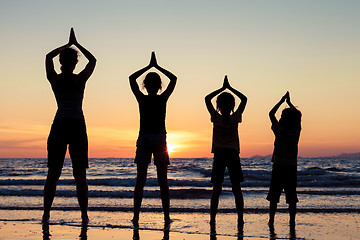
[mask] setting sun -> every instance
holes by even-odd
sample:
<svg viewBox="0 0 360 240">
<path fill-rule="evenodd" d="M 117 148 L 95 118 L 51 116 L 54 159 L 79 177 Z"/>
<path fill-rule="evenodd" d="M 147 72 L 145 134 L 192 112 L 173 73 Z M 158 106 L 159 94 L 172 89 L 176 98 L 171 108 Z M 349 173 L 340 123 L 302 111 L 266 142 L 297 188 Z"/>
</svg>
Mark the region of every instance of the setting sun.
<svg viewBox="0 0 360 240">
<path fill-rule="evenodd" d="M 178 145 L 170 144 L 168 142 L 167 147 L 168 153 L 170 154 L 176 151 L 174 150 L 178 148 Z"/>
</svg>

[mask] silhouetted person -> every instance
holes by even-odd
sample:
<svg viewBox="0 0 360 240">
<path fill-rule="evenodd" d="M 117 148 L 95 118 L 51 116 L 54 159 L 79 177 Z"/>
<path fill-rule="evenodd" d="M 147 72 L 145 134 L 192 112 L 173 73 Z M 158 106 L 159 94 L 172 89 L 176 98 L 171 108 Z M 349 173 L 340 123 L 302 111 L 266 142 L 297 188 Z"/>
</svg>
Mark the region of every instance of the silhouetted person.
<svg viewBox="0 0 360 240">
<path fill-rule="evenodd" d="M 302 115 L 300 111 L 296 109 L 290 100 L 289 92 L 286 93 L 277 104 L 273 107 L 269 113 L 269 116 L 272 124 L 271 128 L 275 136 L 274 149 L 272 159 L 273 164 L 271 182 L 267 200 L 270 201 L 269 222 L 269 226 L 272 227 L 274 223 L 274 219 L 277 207 L 282 191 L 284 190 L 286 195 L 286 202 L 289 204 L 290 226 L 295 226 L 296 204 L 298 201 L 296 190 L 297 180 L 297 165 L 298 145 L 301 128 L 301 119 Z M 275 115 L 281 104 L 285 102 L 285 100 L 290 107 L 283 110 L 279 122 L 275 116 Z"/>
<path fill-rule="evenodd" d="M 87 209 L 88 207 L 88 188 L 86 176 L 86 168 L 88 168 L 88 142 L 84 116 L 82 109 L 82 104 L 86 82 L 92 74 L 95 67 L 96 61 L 94 56 L 77 42 L 73 29 L 71 29 L 69 41 L 66 45 L 57 48 L 46 55 L 46 74 L 55 96 L 58 108 L 51 128 L 47 143 L 48 155 L 48 172 L 44 190 L 44 211 L 42 221 L 47 222 L 50 217 L 50 210 L 55 195 L 57 183 L 61 173 L 68 144 L 69 146 L 69 153 L 72 161 L 73 173 L 76 184 L 77 196 L 81 211 L 81 215 L 82 221 L 88 221 Z M 69 47 L 73 45 L 78 48 L 81 52 L 89 61 L 84 69 L 78 74 L 74 74 L 73 72 L 78 61 L 78 51 Z M 53 58 L 60 54 L 59 58 L 61 66 L 61 73 L 57 74 L 54 68 Z"/>
<path fill-rule="evenodd" d="M 243 177 L 239 155 L 240 152 L 238 130 L 238 125 L 242 120 L 242 114 L 245 108 L 247 101 L 247 97 L 235 89 L 231 87 L 226 75 L 222 87 L 219 89 L 214 91 L 205 97 L 206 106 L 211 116 L 211 120 L 213 124 L 212 153 L 214 153 L 214 158 L 211 181 L 213 184 L 213 189 L 211 199 L 211 211 L 210 224 L 215 226 L 216 215 L 219 201 L 219 197 L 222 190 L 222 183 L 224 179 L 224 173 L 226 168 L 228 168 L 232 185 L 232 190 L 235 197 L 235 200 L 238 217 L 238 225 L 243 225 L 243 211 L 244 203 L 240 183 L 244 180 Z M 240 98 L 241 102 L 234 113 L 235 99 L 231 93 L 222 92 L 227 89 Z M 216 104 L 216 111 L 211 101 L 217 94 L 221 94 L 217 97 Z"/>
<path fill-rule="evenodd" d="M 140 120 L 140 129 L 137 141 L 137 147 L 135 161 L 137 165 L 137 175 L 134 193 L 134 215 L 132 219 L 134 226 L 138 226 L 139 216 L 143 195 L 143 191 L 147 176 L 148 165 L 151 161 L 152 153 L 154 157 L 154 164 L 156 165 L 158 182 L 160 186 L 161 197 L 164 213 L 165 224 L 170 224 L 169 209 L 169 190 L 167 176 L 167 167 L 169 163 L 169 156 L 167 151 L 166 134 L 165 121 L 167 101 L 175 88 L 177 77 L 170 72 L 164 69 L 158 65 L 153 51 L 149 65 L 141 69 L 134 73 L 129 77 L 131 89 L 135 96 L 139 104 Z M 140 76 L 153 67 L 158 70 L 170 79 L 168 86 L 161 94 L 157 94 L 161 89 L 162 81 L 159 75 L 154 72 L 149 72 L 143 81 L 143 85 L 148 94 L 146 95 L 141 92 L 136 81 Z"/>
</svg>

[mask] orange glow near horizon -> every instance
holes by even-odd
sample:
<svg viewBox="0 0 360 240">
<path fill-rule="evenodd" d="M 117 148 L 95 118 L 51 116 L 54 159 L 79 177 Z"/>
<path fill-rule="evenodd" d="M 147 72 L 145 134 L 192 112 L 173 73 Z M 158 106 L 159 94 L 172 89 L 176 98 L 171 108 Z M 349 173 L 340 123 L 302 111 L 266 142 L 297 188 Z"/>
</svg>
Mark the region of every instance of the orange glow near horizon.
<svg viewBox="0 0 360 240">
<path fill-rule="evenodd" d="M 0 65 L 0 157 L 47 158 L 46 143 L 57 105 L 50 85 L 46 78 L 44 62 L 47 52 L 68 43 L 70 28 L 74 27 L 78 42 L 93 54 L 98 59 L 94 72 L 86 84 L 83 106 L 89 141 L 89 157 L 107 157 L 134 158 L 139 127 L 139 110 L 137 102 L 129 86 L 129 75 L 149 64 L 151 52 L 155 50 L 158 64 L 178 76 L 177 85 L 167 104 L 166 120 L 167 140 L 171 158 L 211 157 L 212 124 L 203 99 L 206 95 L 222 86 L 224 75 L 228 76 L 230 84 L 249 98 L 239 129 L 241 157 L 272 154 L 274 137 L 271 130 L 268 112 L 288 90 L 293 102 L 303 112 L 302 127 L 299 146 L 299 155 L 305 157 L 331 156 L 346 153 L 360 152 L 360 112 L 358 106 L 360 102 L 359 40 L 360 32 L 356 30 L 360 21 L 358 3 L 344 4 L 340 1 L 333 1 L 329 5 L 325 0 L 315 3 L 308 1 L 283 1 L 278 3 L 247 1 L 214 1 L 199 4 L 195 1 L 156 1 L 140 5 L 135 1 L 93 1 L 84 8 L 83 2 L 73 1 L 70 9 L 61 1 L 41 1 L 35 5 L 30 1 L 2 1 L 0 9 L 2 39 Z M 74 73 L 79 73 L 88 62 L 81 53 Z M 60 73 L 58 56 L 54 59 L 56 72 Z M 161 75 L 165 89 L 169 81 L 165 76 Z M 143 22 L 152 22 L 152 27 Z M 53 16 L 62 16 L 67 13 L 66 18 Z"/>
<path fill-rule="evenodd" d="M 46 142 L 50 125 L 24 124 L 20 122 L 3 124 L 0 128 L 0 158 L 14 157 L 35 158 L 46 158 L 47 154 L 46 147 Z M 89 148 L 89 157 L 94 158 L 108 157 L 131 158 L 135 157 L 137 133 L 138 132 L 136 128 L 124 130 L 117 128 L 88 126 Z M 191 158 L 212 157 L 211 148 L 211 129 L 207 129 L 197 132 L 191 131 L 170 131 L 167 137 L 168 147 L 168 151 L 171 158 Z M 358 146 L 350 141 L 346 141 L 346 134 L 344 137 L 330 141 L 322 141 L 321 138 L 317 139 L 307 132 L 303 130 L 299 146 L 299 156 L 308 157 L 335 156 L 344 153 L 352 153 L 359 152 Z M 241 151 L 240 156 L 245 158 L 257 155 L 268 155 L 272 153 L 274 138 L 269 128 L 266 134 L 261 141 L 255 141 L 249 137 L 254 132 L 248 131 L 244 126 L 240 130 L 240 139 Z"/>
<path fill-rule="evenodd" d="M 170 144 L 172 143 L 167 143 L 167 148 L 169 155 L 173 153 L 174 152 L 176 152 L 179 146 L 180 145 Z"/>
</svg>

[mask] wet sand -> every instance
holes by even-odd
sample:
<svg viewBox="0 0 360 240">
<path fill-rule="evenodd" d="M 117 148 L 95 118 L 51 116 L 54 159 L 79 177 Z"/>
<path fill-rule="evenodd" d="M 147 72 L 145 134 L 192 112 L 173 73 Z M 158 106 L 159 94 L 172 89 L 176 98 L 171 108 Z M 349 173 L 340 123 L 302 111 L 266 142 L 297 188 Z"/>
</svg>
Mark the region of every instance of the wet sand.
<svg viewBox="0 0 360 240">
<path fill-rule="evenodd" d="M 82 227 L 77 211 L 53 211 L 49 226 L 50 237 L 44 239 L 92 239 L 96 240 L 119 239 L 143 239 L 147 240 L 164 239 L 187 239 L 191 240 L 214 239 L 223 240 L 230 239 L 360 239 L 360 217 L 358 213 L 298 213 L 296 226 L 294 232 L 288 225 L 288 213 L 277 213 L 274 231 L 270 231 L 267 225 L 268 215 L 263 213 L 251 213 L 245 214 L 245 222 L 243 232 L 239 232 L 236 225 L 236 214 L 219 213 L 217 219 L 216 234 L 211 234 L 208 219 L 208 214 L 200 213 L 175 213 L 171 215 L 173 222 L 168 230 L 164 230 L 161 213 L 142 213 L 140 216 L 139 229 L 134 229 L 130 221 L 132 214 L 128 212 L 89 212 L 90 221 L 87 227 Z M 43 237 L 42 224 L 40 223 L 41 211 L 35 210 L 30 211 L 18 210 L 0 210 L 0 240 L 21 239 L 39 239 Z"/>
</svg>

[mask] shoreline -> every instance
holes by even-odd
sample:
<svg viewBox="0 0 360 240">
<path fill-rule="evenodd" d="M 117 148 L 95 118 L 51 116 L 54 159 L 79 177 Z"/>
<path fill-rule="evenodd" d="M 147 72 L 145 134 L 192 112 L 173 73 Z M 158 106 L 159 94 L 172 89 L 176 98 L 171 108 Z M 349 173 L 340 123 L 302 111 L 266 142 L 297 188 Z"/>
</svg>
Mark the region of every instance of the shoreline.
<svg viewBox="0 0 360 240">
<path fill-rule="evenodd" d="M 349 213 L 360 214 L 360 209 L 350 208 L 301 208 L 297 207 L 297 213 L 331 213 Z M 88 207 L 89 212 L 119 212 L 132 213 L 134 208 L 124 207 L 100 207 Z M 208 208 L 202 208 L 198 209 L 190 208 L 170 208 L 170 213 L 182 213 L 186 214 L 195 213 L 207 214 L 211 210 Z M 30 206 L 22 207 L 18 206 L 12 207 L 0 207 L 0 211 L 42 211 L 44 207 L 33 206 L 35 207 Z M 267 214 L 270 210 L 267 208 L 244 208 L 244 214 Z M 142 207 L 140 212 L 155 213 L 162 213 L 164 209 L 155 207 Z M 79 211 L 79 206 L 69 207 L 58 207 L 54 206 L 56 207 L 52 207 L 52 211 Z M 218 209 L 218 213 L 236 213 L 236 208 L 221 208 L 223 209 Z M 288 213 L 288 208 L 278 207 L 277 209 L 277 213 Z M 0 221 L 6 219 L 0 219 Z"/>
<path fill-rule="evenodd" d="M 135 230 L 130 221 L 132 212 L 117 212 L 89 211 L 90 221 L 87 226 L 86 231 L 82 228 L 79 211 L 64 211 L 52 210 L 50 220 L 49 231 L 52 236 L 47 239 L 78 239 L 82 233 L 84 239 L 104 240 L 111 239 L 140 239 L 136 236 L 146 240 L 159 239 L 187 239 L 191 240 L 214 239 L 220 240 L 227 239 L 294 239 L 348 239 L 356 239 L 360 234 L 360 217 L 358 213 L 298 213 L 295 230 L 291 231 L 288 224 L 288 214 L 280 212 L 276 214 L 274 231 L 272 233 L 267 225 L 268 213 L 244 213 L 245 224 L 243 232 L 239 232 L 236 225 L 237 215 L 232 213 L 217 213 L 216 234 L 210 234 L 209 213 L 171 213 L 172 223 L 169 229 L 164 229 L 162 213 L 152 212 L 144 212 L 140 213 L 139 228 Z M 41 217 L 42 211 L 38 210 L 0 210 L 0 240 L 21 239 L 38 239 L 43 236 L 42 231 Z"/>
</svg>

